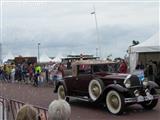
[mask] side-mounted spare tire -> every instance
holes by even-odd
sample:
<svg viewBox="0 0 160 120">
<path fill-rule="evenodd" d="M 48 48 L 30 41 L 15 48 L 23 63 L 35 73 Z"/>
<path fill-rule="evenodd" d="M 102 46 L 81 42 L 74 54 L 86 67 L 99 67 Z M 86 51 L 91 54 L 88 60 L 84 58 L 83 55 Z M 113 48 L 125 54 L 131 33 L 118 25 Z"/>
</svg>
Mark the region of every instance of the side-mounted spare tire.
<svg viewBox="0 0 160 120">
<path fill-rule="evenodd" d="M 88 89 L 89 93 L 89 95 L 92 101 L 96 101 L 100 96 L 103 90 L 104 86 L 104 85 L 102 81 L 98 79 L 94 79 L 90 81 Z"/>
</svg>

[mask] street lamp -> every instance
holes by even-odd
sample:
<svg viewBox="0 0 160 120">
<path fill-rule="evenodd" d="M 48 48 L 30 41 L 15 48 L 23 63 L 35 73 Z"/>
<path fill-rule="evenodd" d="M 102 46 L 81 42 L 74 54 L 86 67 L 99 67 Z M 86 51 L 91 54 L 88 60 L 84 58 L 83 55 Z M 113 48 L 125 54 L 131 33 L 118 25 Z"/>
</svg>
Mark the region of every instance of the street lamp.
<svg viewBox="0 0 160 120">
<path fill-rule="evenodd" d="M 99 57 L 101 57 L 101 51 L 100 40 L 98 26 L 96 13 L 95 6 L 93 4 L 93 12 L 90 14 L 94 14 L 95 22 L 96 27 L 97 39 L 98 47 L 96 49 L 96 56 L 98 56 L 98 50 L 99 52 Z"/>
<path fill-rule="evenodd" d="M 98 48 L 96 46 L 96 57 L 98 57 Z"/>
<path fill-rule="evenodd" d="M 39 51 L 40 47 L 40 43 L 38 43 L 38 62 L 40 62 L 40 49 Z"/>
</svg>

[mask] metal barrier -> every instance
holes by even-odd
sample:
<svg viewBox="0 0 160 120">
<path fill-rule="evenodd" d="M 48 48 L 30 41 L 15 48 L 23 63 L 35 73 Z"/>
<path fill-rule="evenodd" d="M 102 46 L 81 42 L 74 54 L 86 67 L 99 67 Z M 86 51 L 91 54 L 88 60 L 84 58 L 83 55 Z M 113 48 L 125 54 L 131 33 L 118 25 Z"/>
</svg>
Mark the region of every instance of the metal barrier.
<svg viewBox="0 0 160 120">
<path fill-rule="evenodd" d="M 15 120 L 16 118 L 16 117 L 18 110 L 26 103 L 16 100 L 13 99 L 9 100 L 0 96 L 0 104 L 2 104 L 2 120 Z M 36 106 L 33 105 L 33 106 L 37 111 L 39 113 L 37 114 L 42 113 L 44 114 L 46 119 L 47 119 L 48 110 L 47 109 L 42 107 Z"/>
<path fill-rule="evenodd" d="M 0 115 L 0 119 L 3 119 L 4 120 L 4 99 L 1 99 L 0 97 L 0 110 L 1 114 Z"/>
<path fill-rule="evenodd" d="M 0 119 L 3 120 L 7 120 L 7 108 L 8 110 L 7 103 L 7 99 L 3 98 L 4 97 L 0 97 L 0 109 L 1 107 L 0 112 L 1 112 L 0 115 Z"/>
<path fill-rule="evenodd" d="M 25 103 L 20 101 L 14 100 L 10 100 L 10 106 L 13 120 L 15 120 L 16 116 L 16 115 L 18 111 Z M 36 106 L 33 105 L 34 108 L 37 109 L 39 115 L 39 113 L 44 113 L 46 120 L 47 118 L 47 109 L 42 107 Z"/>
</svg>

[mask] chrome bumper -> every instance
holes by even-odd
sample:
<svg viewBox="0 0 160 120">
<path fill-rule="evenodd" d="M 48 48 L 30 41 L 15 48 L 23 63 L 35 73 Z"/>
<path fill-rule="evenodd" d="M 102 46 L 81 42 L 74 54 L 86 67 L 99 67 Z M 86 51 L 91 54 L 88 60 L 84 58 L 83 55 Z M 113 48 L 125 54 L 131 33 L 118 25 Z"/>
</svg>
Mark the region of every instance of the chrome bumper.
<svg viewBox="0 0 160 120">
<path fill-rule="evenodd" d="M 139 95 L 141 96 L 130 98 L 125 98 L 125 103 L 132 103 L 137 102 L 137 103 L 141 102 L 148 101 L 155 99 L 158 99 L 159 97 L 159 95 L 153 95 L 143 96 Z"/>
</svg>

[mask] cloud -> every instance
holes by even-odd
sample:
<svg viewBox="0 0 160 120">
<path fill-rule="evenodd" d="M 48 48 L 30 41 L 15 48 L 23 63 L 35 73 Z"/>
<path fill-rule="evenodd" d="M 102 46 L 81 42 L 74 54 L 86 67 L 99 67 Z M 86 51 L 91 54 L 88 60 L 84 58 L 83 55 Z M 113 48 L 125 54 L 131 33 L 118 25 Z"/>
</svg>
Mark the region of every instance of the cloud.
<svg viewBox="0 0 160 120">
<path fill-rule="evenodd" d="M 37 55 L 37 43 L 41 42 L 40 49 L 41 51 L 45 51 L 50 56 L 54 56 L 61 52 L 66 55 L 73 52 L 77 54 L 83 53 L 92 54 L 96 55 L 96 47 L 99 47 L 97 40 L 97 35 L 95 27 L 95 21 L 94 16 L 90 14 L 93 10 L 92 4 L 86 3 L 80 3 L 82 4 L 74 3 L 10 3 L 5 3 L 3 7 L 3 45 L 4 50 L 3 51 L 4 55 L 7 54 L 7 51 L 12 51 L 16 55 L 28 53 L 35 55 Z M 105 57 L 111 53 L 116 57 L 120 56 L 121 57 L 126 54 L 126 50 L 131 43 L 133 39 L 142 42 L 153 34 L 158 31 L 159 19 L 158 5 L 155 3 L 137 3 L 133 4 L 129 3 L 95 3 L 96 9 L 96 13 L 97 17 L 100 40 L 101 47 L 103 51 L 102 55 Z"/>
<path fill-rule="evenodd" d="M 66 34 L 62 36 L 49 33 L 47 35 L 43 34 L 37 38 L 41 43 L 40 48 L 41 52 L 44 51 L 51 56 L 55 56 L 56 55 L 60 52 L 66 55 L 71 53 L 72 52 L 77 53 L 75 54 L 85 53 L 92 54 L 96 55 L 96 48 L 99 47 L 99 43 L 97 41 L 96 31 L 90 30 L 89 31 L 85 31 L 80 33 L 76 33 Z M 119 57 L 119 56 L 123 57 L 126 52 L 128 48 L 128 46 L 132 44 L 132 40 L 137 40 L 141 42 L 147 39 L 159 29 L 157 28 L 156 30 L 156 26 L 148 26 L 141 28 L 137 27 L 139 26 L 132 28 L 127 28 L 124 26 L 112 26 L 114 27 L 106 26 L 102 26 L 104 27 L 100 27 L 100 45 L 102 50 L 102 54 L 105 58 L 108 54 L 113 54 L 114 57 Z M 33 53 L 34 53 L 35 56 L 37 52 L 37 43 L 39 42 L 34 41 L 30 41 L 24 38 L 23 37 L 23 41 L 17 40 L 11 41 L 6 44 L 10 49 L 11 47 L 13 51 L 18 51 L 17 53 L 21 54 L 26 52 Z M 16 50 L 16 48 L 20 49 Z"/>
</svg>

